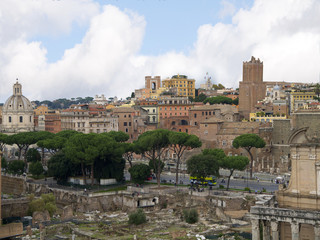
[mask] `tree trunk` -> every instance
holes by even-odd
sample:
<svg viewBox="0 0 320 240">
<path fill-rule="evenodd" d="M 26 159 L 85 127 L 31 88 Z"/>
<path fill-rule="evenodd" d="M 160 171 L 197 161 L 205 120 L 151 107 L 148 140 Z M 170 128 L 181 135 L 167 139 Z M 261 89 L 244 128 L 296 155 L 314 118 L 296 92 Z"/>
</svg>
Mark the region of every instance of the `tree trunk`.
<svg viewBox="0 0 320 240">
<path fill-rule="evenodd" d="M 251 161 L 250 166 L 250 179 L 252 179 L 253 165 L 253 156 L 250 150 L 247 150 L 250 156 Z"/>
<path fill-rule="evenodd" d="M 81 168 L 83 176 L 84 181 L 84 185 L 86 185 L 86 175 L 84 170 L 84 166 L 82 162 L 81 164 Z"/>
<path fill-rule="evenodd" d="M 91 186 L 93 186 L 94 182 L 94 164 L 92 164 L 91 167 Z"/>
<path fill-rule="evenodd" d="M 235 170 L 230 170 L 230 175 L 228 176 L 227 189 L 228 192 L 229 188 L 230 179 L 234 171 Z"/>
<path fill-rule="evenodd" d="M 176 186 L 178 184 L 178 180 L 179 176 L 178 177 L 179 173 L 178 175 L 180 160 L 180 159 L 179 155 L 177 160 L 176 167 Z"/>
<path fill-rule="evenodd" d="M 44 164 L 44 158 L 45 156 L 44 151 L 44 147 L 41 148 L 42 154 L 42 164 Z"/>
</svg>

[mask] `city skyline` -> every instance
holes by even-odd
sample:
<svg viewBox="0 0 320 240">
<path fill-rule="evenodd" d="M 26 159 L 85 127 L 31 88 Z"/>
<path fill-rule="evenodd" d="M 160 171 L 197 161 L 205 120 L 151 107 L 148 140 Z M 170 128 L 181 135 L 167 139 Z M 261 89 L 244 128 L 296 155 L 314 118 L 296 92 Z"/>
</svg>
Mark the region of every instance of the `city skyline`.
<svg viewBox="0 0 320 240">
<path fill-rule="evenodd" d="M 264 62 L 264 81 L 319 82 L 320 44 L 320 32 L 319 19 L 320 4 L 317 0 L 301 1 L 234 1 L 168 1 L 162 0 L 148 1 L 102 0 L 98 1 L 54 0 L 24 1 L 0 1 L 0 64 L 0 102 L 4 102 L 11 94 L 11 87 L 17 77 L 23 86 L 23 94 L 31 100 L 38 100 L 92 96 L 96 94 L 108 96 L 128 97 L 135 89 L 143 87 L 145 75 L 161 75 L 161 80 L 179 73 L 195 79 L 197 88 L 204 80 L 204 76 L 208 71 L 214 83 L 221 83 L 227 87 L 237 87 L 242 78 L 242 62 L 250 60 L 252 55 Z"/>
</svg>

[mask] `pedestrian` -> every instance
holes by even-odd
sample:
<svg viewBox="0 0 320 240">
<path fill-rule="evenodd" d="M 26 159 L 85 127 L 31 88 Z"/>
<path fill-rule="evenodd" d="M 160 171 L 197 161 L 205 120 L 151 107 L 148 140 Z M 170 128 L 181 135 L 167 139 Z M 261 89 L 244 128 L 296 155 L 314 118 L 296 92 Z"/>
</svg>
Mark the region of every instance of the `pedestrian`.
<svg viewBox="0 0 320 240">
<path fill-rule="evenodd" d="M 259 183 L 259 178 L 257 178 L 257 182 Z"/>
</svg>

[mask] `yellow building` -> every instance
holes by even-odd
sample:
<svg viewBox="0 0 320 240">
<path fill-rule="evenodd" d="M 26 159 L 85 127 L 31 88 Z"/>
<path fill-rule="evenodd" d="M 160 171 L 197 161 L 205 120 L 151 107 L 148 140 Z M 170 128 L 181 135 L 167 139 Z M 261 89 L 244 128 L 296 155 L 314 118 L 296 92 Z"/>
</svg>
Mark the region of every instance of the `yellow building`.
<svg viewBox="0 0 320 240">
<path fill-rule="evenodd" d="M 177 74 L 179 75 L 175 75 L 170 79 L 166 79 L 162 81 L 162 86 L 167 89 L 176 88 L 177 96 L 191 97 L 195 97 L 195 80 L 193 79 L 188 79 L 188 77 L 184 75 L 181 75 Z"/>
<path fill-rule="evenodd" d="M 278 115 L 280 116 L 274 115 L 263 115 L 265 116 L 258 115 L 257 117 L 257 113 L 250 113 L 250 121 L 253 122 L 253 121 L 257 122 L 261 122 L 265 123 L 268 122 L 273 122 L 273 120 L 284 119 L 288 118 L 285 116 L 287 115 Z"/>
<path fill-rule="evenodd" d="M 106 110 L 111 110 L 115 108 L 115 106 L 110 104 L 108 105 L 106 105 Z"/>
<path fill-rule="evenodd" d="M 167 89 L 163 87 L 161 87 L 157 89 L 150 93 L 150 98 L 153 99 L 157 99 L 155 100 L 159 99 L 159 98 L 161 94 L 162 93 Z"/>
<path fill-rule="evenodd" d="M 298 108 L 303 106 L 303 102 L 308 102 L 313 101 L 315 96 L 316 96 L 315 92 L 291 92 L 290 95 L 290 111 L 291 113 L 297 110 Z M 296 102 L 299 102 L 299 104 L 296 104 Z"/>
<path fill-rule="evenodd" d="M 40 105 L 42 106 L 39 106 L 35 109 L 34 110 L 35 115 L 46 115 L 48 112 L 48 107 L 46 106 Z"/>
</svg>

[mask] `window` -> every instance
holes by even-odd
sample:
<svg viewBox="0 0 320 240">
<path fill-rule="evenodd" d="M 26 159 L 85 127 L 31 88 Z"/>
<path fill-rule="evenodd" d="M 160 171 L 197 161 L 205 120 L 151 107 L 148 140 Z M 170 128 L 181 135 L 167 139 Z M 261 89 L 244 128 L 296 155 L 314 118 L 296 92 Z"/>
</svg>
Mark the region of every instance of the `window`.
<svg viewBox="0 0 320 240">
<path fill-rule="evenodd" d="M 9 117 L 9 121 L 11 124 L 12 119 L 10 115 Z"/>
<path fill-rule="evenodd" d="M 197 118 L 197 114 L 195 112 L 194 117 L 195 118 Z"/>
<path fill-rule="evenodd" d="M 124 126 L 127 126 L 127 122 L 124 122 Z"/>
<path fill-rule="evenodd" d="M 131 122 L 129 122 L 129 126 L 131 126 Z"/>
<path fill-rule="evenodd" d="M 125 132 L 128 132 L 128 128 L 127 129 L 126 127 Z"/>
<path fill-rule="evenodd" d="M 23 121 L 23 116 L 20 116 L 19 118 L 19 122 L 22 123 Z"/>
</svg>

